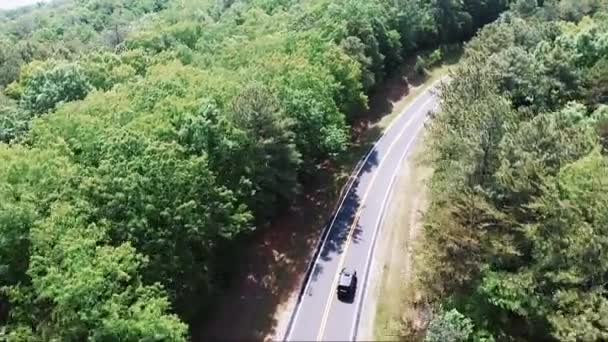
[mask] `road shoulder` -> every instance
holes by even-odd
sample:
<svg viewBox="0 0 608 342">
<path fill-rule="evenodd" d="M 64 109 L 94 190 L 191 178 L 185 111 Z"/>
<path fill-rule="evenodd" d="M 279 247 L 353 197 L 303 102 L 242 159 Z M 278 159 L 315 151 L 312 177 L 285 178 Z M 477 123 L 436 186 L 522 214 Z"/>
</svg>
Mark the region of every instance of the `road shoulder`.
<svg viewBox="0 0 608 342">
<path fill-rule="evenodd" d="M 417 323 L 420 312 L 416 307 L 416 295 L 414 287 L 413 248 L 416 240 L 422 228 L 422 214 L 429 204 L 427 187 L 432 171 L 429 167 L 424 164 L 422 158 L 425 154 L 424 131 L 417 139 L 412 153 L 405 158 L 396 179 L 390 200 L 379 235 L 370 271 L 370 281 L 362 310 L 358 336 L 359 340 L 382 340 L 386 341 L 402 339 L 403 325 L 405 321 Z"/>
</svg>

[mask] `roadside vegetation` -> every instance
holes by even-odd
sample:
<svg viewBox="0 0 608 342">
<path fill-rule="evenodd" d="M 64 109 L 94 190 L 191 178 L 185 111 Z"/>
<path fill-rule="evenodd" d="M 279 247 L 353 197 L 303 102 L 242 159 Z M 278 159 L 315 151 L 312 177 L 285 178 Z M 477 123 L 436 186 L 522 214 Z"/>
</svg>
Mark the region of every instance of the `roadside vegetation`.
<svg viewBox="0 0 608 342">
<path fill-rule="evenodd" d="M 418 282 L 417 289 L 432 306 L 433 316 L 427 329 L 424 341 L 599 341 L 608 339 L 608 255 L 608 143 L 608 2 L 600 0 L 577 0 L 545 1 L 519 0 L 495 22 L 483 28 L 466 47 L 464 60 L 451 74 L 451 82 L 442 87 L 442 110 L 435 116 L 429 133 L 433 173 L 431 181 L 431 206 L 425 217 L 424 235 L 417 252 L 422 257 L 417 266 Z"/>
<path fill-rule="evenodd" d="M 0 263 L 0 338 L 10 341 L 62 340 L 185 341 L 200 316 L 213 316 L 213 300 L 226 286 L 252 231 L 266 229 L 319 172 L 320 165 L 335 164 L 349 152 L 353 122 L 368 108 L 368 98 L 384 80 L 421 49 L 434 51 L 417 62 L 419 70 L 442 59 L 441 50 L 470 38 L 479 27 L 495 19 L 508 3 L 501 0 L 396 0 L 252 0 L 248 1 L 214 0 L 69 0 L 0 13 Z"/>
</svg>

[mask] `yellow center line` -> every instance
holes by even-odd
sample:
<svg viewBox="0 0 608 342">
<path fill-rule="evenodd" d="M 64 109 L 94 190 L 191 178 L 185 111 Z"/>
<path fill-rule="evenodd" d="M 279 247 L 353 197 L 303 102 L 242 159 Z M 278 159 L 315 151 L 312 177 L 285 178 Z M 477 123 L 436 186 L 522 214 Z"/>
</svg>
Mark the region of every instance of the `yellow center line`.
<svg viewBox="0 0 608 342">
<path fill-rule="evenodd" d="M 372 188 L 380 169 L 387 158 L 386 157 L 381 160 L 368 186 L 360 204 L 359 205 L 353 222 L 349 228 L 349 231 L 343 252 L 340 257 L 337 270 L 341 270 L 351 241 L 355 225 L 357 224 L 363 207 Z M 330 309 L 333 303 L 334 297 L 331 293 L 336 286 L 337 281 L 340 273 L 336 273 L 330 291 L 330 296 L 325 308 L 319 332 L 316 341 L 322 341 Z M 388 150 L 386 151 L 385 155 L 388 156 L 394 147 L 411 123 L 415 118 L 414 114 L 404 125 L 404 126 L 397 136 L 389 146 Z M 420 107 L 423 108 L 431 101 L 435 98 L 431 97 Z"/>
</svg>

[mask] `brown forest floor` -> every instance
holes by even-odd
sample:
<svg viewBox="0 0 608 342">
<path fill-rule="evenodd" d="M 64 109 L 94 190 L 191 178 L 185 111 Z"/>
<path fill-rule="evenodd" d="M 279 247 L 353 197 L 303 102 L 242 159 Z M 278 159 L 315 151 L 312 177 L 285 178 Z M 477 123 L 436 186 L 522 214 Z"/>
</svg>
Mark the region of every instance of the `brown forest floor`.
<svg viewBox="0 0 608 342">
<path fill-rule="evenodd" d="M 334 167 L 321 167 L 315 180 L 306 186 L 302 194 L 296 198 L 287 213 L 278 219 L 268 228 L 256 232 L 252 237 L 230 287 L 217 300 L 215 311 L 206 313 L 212 319 L 199 326 L 193 340 L 198 341 L 221 340 L 273 340 L 282 339 L 287 322 L 308 264 L 314 252 L 314 247 L 324 227 L 334 210 L 351 170 L 366 150 L 373 144 L 396 115 L 421 91 L 446 72 L 443 68 L 434 69 L 426 78 L 415 77 L 410 62 L 403 72 L 387 79 L 370 99 L 370 110 L 360 114 L 353 126 L 352 146 L 348 153 Z"/>
</svg>

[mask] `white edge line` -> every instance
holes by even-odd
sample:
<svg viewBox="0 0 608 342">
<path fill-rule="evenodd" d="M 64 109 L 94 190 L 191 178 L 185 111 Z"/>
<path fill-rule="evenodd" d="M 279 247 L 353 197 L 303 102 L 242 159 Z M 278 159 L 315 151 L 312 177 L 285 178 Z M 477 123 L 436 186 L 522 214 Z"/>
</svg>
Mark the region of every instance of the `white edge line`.
<svg viewBox="0 0 608 342">
<path fill-rule="evenodd" d="M 324 247 L 331 230 L 344 203 L 349 194 L 354 183 L 351 179 L 355 179 L 361 171 L 372 153 L 383 138 L 414 104 L 418 102 L 425 94 L 435 88 L 437 83 L 438 83 L 442 80 L 440 79 L 434 82 L 411 102 L 402 111 L 389 125 L 383 132 L 382 134 L 370 148 L 364 157 L 360 160 L 349 178 L 350 183 L 346 191 L 343 196 L 339 206 L 335 211 L 332 221 L 327 228 L 328 232 L 322 242 L 319 240 L 315 249 L 315 252 Z M 293 317 L 288 324 L 286 335 L 284 340 L 289 341 L 293 330 L 293 326 L 298 318 L 301 306 L 302 298 L 298 298 L 296 305 L 295 312 Z M 317 265 L 321 252 L 320 250 L 314 261 L 310 263 L 308 268 L 305 273 L 308 274 L 312 267 Z M 301 297 L 304 297 L 308 289 L 313 274 L 309 274 Z"/>
<path fill-rule="evenodd" d="M 362 289 L 357 297 L 358 301 L 355 302 L 356 307 L 355 316 L 351 329 L 350 340 L 353 341 L 356 335 L 355 335 L 358 324 L 360 312 L 362 311 L 362 304 L 367 292 L 367 280 L 371 266 L 371 256 L 375 249 L 378 232 L 381 230 L 380 224 L 384 221 L 387 200 L 392 197 L 394 181 L 398 172 L 402 167 L 403 161 L 407 155 L 412 145 L 417 139 L 419 133 L 424 128 L 424 124 L 428 121 L 428 113 L 432 110 L 428 110 L 425 114 L 425 117 L 421 126 L 416 129 L 415 133 L 408 143 L 398 162 L 397 166 L 393 172 L 389 186 L 381 206 L 381 212 L 376 222 L 375 226 L 374 235 L 372 239 L 372 245 L 369 250 L 366 260 L 366 266 L 364 280 Z"/>
</svg>

